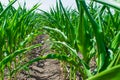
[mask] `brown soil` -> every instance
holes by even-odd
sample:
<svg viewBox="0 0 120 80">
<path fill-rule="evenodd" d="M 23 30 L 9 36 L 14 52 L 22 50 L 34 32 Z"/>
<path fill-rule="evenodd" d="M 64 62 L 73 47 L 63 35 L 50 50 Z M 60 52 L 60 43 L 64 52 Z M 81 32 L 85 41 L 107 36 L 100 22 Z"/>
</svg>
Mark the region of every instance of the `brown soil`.
<svg viewBox="0 0 120 80">
<path fill-rule="evenodd" d="M 27 71 L 21 71 L 19 75 L 17 76 L 17 80 L 63 80 L 61 69 L 59 61 L 51 59 L 46 59 L 48 60 L 42 60 L 38 62 L 34 63 L 30 66 L 29 65 L 29 70 Z M 49 46 L 50 46 L 48 42 L 46 44 L 46 41 L 48 37 L 49 36 L 43 35 L 39 36 L 38 36 L 34 42 L 33 43 L 33 44 L 40 43 L 42 44 L 42 47 L 37 48 L 33 50 L 31 50 L 33 51 L 28 54 L 30 55 L 28 59 L 28 60 L 32 59 L 38 56 L 43 55 L 49 54 L 50 50 L 49 51 Z"/>
<path fill-rule="evenodd" d="M 61 72 L 59 62 L 51 59 L 52 60 L 44 60 L 39 62 L 40 64 L 39 65 L 36 63 L 30 66 L 30 68 L 29 72 L 22 71 L 20 75 L 18 76 L 18 80 L 62 80 Z"/>
</svg>

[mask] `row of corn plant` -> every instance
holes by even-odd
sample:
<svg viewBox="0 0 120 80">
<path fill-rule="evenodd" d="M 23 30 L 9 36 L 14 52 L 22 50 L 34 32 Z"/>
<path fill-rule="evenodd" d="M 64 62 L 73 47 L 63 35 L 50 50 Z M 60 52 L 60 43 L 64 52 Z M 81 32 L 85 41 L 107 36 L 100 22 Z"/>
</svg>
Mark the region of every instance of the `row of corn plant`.
<svg viewBox="0 0 120 80">
<path fill-rule="evenodd" d="M 120 64 L 119 66 L 120 40 L 120 17 L 120 8 L 119 4 L 115 1 L 94 0 L 91 0 L 89 3 L 84 0 L 75 0 L 76 2 L 77 9 L 65 8 L 64 7 L 61 1 L 62 0 L 60 0 L 56 2 L 56 6 L 55 8 L 51 8 L 49 12 L 44 12 L 46 11 L 41 10 L 41 15 L 44 22 L 41 24 L 45 26 L 43 28 L 47 31 L 51 38 L 50 40 L 52 41 L 53 45 L 53 49 L 55 49 L 57 53 L 58 54 L 50 54 L 46 57 L 56 59 L 63 61 L 64 65 L 63 63 L 64 70 L 68 72 L 69 79 L 72 80 L 76 80 L 76 76 L 77 74 L 81 75 L 82 79 L 95 80 L 99 80 L 103 79 L 105 80 L 109 80 L 109 75 L 112 80 L 114 80 L 118 79 L 120 74 L 119 72 Z M 94 58 L 95 65 L 93 70 L 91 70 L 91 60 Z M 36 61 L 45 58 L 43 57 L 37 57 Z M 113 76 L 110 75 L 114 74 L 113 75 Z"/>
<path fill-rule="evenodd" d="M 6 78 L 10 80 L 14 77 L 14 80 L 16 80 L 17 75 L 18 71 L 14 72 L 14 70 L 22 64 L 24 64 L 26 57 L 25 53 L 26 53 L 32 49 L 40 46 L 40 44 L 34 45 L 31 44 L 32 40 L 34 40 L 35 36 L 36 36 L 41 33 L 40 32 L 39 29 L 40 29 L 39 20 L 37 13 L 36 14 L 35 10 L 39 5 L 37 4 L 32 8 L 28 10 L 27 11 L 25 4 L 23 7 L 19 5 L 17 9 L 12 6 L 17 0 L 12 0 L 11 2 L 10 0 L 8 6 L 4 6 L 0 1 L 0 80 L 4 80 Z"/>
</svg>

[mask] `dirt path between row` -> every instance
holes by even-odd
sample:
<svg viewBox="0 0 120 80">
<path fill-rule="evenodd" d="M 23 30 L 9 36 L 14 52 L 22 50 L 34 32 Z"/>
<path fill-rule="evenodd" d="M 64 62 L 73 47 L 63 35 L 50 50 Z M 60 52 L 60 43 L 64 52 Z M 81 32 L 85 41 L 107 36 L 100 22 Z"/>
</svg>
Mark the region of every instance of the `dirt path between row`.
<svg viewBox="0 0 120 80">
<path fill-rule="evenodd" d="M 17 80 L 63 80 L 62 75 L 61 69 L 59 61 L 51 59 L 46 59 L 48 60 L 44 60 L 34 63 L 30 66 L 28 67 L 30 68 L 29 71 L 20 71 L 22 72 L 18 75 Z M 45 54 L 43 55 L 49 54 L 49 44 L 48 44 L 44 42 L 44 41 L 49 37 L 45 35 L 41 35 L 39 36 L 38 36 L 34 42 L 33 43 L 33 44 L 40 43 L 42 44 L 42 47 L 37 48 L 33 50 L 31 50 L 33 51 L 29 53 L 30 57 L 29 55 L 29 59 L 32 59 L 42 54 L 41 53 L 41 52 Z"/>
</svg>

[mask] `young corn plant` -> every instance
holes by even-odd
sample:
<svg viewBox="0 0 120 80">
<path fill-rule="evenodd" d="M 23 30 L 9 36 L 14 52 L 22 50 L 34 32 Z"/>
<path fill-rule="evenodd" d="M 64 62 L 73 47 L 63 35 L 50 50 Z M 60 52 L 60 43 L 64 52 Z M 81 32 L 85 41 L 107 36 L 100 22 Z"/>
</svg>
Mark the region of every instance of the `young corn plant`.
<svg viewBox="0 0 120 80">
<path fill-rule="evenodd" d="M 64 7 L 61 1 L 62 0 L 58 0 L 56 4 L 56 8 L 51 8 L 49 12 L 42 11 L 41 15 L 43 16 L 44 24 L 43 22 L 44 27 L 43 28 L 47 31 L 50 36 L 53 43 L 53 47 L 57 52 L 59 56 L 60 57 L 64 57 L 59 55 L 66 55 L 65 60 L 62 60 L 63 61 L 65 62 L 64 66 L 68 69 L 69 73 L 69 79 L 72 80 L 76 80 L 76 75 L 79 73 L 83 79 L 93 80 L 108 79 L 112 72 L 116 74 L 112 77 L 113 80 L 118 79 L 119 74 L 120 73 L 116 71 L 119 70 L 119 63 L 120 43 L 120 24 L 119 26 L 120 19 L 120 15 L 119 13 L 120 9 L 118 3 L 115 1 L 112 3 L 108 1 L 100 0 L 91 0 L 89 3 L 84 0 L 75 0 L 76 2 L 77 9 L 65 8 Z M 91 64 L 90 66 L 91 60 L 95 57 L 94 62 L 96 63 L 94 67 L 94 70 L 91 70 Z M 79 66 L 77 66 L 69 63 L 68 56 L 73 62 Z M 61 60 L 60 58 L 56 57 L 59 60 Z M 54 56 L 50 57 L 54 59 Z"/>
<path fill-rule="evenodd" d="M 23 64 L 24 60 L 26 57 L 25 52 L 26 54 L 28 50 L 29 51 L 34 48 L 40 46 L 40 44 L 35 45 L 31 45 L 31 42 L 33 38 L 39 34 L 41 33 L 37 31 L 39 30 L 39 23 L 37 18 L 37 14 L 33 11 L 39 6 L 38 4 L 33 7 L 32 9 L 28 10 L 26 9 L 25 5 L 22 7 L 19 5 L 18 9 L 15 9 L 12 5 L 17 1 L 15 0 L 12 1 L 11 0 L 7 7 L 4 7 L 3 4 L 0 3 L 0 80 L 4 80 L 6 78 L 11 80 L 13 76 L 16 77 L 18 72 L 14 73 L 14 75 L 12 75 L 13 73 L 11 72 L 21 64 Z"/>
</svg>

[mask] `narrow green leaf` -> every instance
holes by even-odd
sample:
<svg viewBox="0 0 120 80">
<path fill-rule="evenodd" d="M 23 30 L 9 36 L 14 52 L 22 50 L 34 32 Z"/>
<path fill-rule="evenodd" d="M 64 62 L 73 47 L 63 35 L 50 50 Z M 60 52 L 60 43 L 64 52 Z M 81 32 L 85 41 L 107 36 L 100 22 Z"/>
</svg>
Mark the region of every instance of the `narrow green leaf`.
<svg viewBox="0 0 120 80">
<path fill-rule="evenodd" d="M 97 44 L 98 54 L 98 71 L 100 71 L 100 70 L 103 66 L 105 62 L 106 49 L 105 48 L 104 39 L 101 26 L 99 26 L 96 22 L 93 17 L 88 10 L 87 6 L 85 2 L 86 1 L 81 1 L 81 3 L 87 15 L 90 20 L 90 21 L 92 24 L 93 30 L 95 34 Z"/>
<path fill-rule="evenodd" d="M 110 0 L 92 0 L 99 3 L 100 3 L 104 5 L 106 5 L 118 10 L 119 12 L 120 10 L 120 3 L 116 2 L 118 1 Z"/>
<path fill-rule="evenodd" d="M 65 33 L 56 28 L 52 28 L 50 27 L 44 26 L 45 29 L 48 29 L 56 32 L 63 36 L 64 39 L 67 40 L 67 36 L 64 34 Z"/>
<path fill-rule="evenodd" d="M 17 50 L 13 53 L 8 56 L 5 57 L 0 63 L 0 69 L 3 69 L 7 63 L 13 61 L 11 60 L 17 56 L 17 55 L 22 54 L 25 52 L 37 47 L 41 46 L 41 44 L 35 44 L 37 45 L 30 46 L 26 48 L 19 50 Z"/>
<path fill-rule="evenodd" d="M 18 0 L 13 0 L 15 1 L 11 1 L 9 5 L 7 6 L 5 10 L 3 10 L 0 14 L 0 18 L 3 14 L 4 15 L 5 12 Z"/>
<path fill-rule="evenodd" d="M 86 80 L 119 80 L 120 78 L 120 65 L 116 65 L 118 66 L 115 66 L 111 68 L 101 72 L 97 74 L 96 75 L 89 78 Z"/>
</svg>

